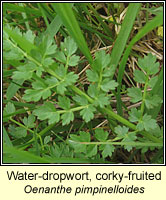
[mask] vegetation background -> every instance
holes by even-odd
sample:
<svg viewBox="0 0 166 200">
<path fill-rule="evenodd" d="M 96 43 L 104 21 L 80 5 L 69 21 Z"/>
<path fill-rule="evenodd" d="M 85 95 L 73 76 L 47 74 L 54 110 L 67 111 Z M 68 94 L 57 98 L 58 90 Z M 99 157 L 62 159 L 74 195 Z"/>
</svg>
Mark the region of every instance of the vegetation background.
<svg viewBox="0 0 166 200">
<path fill-rule="evenodd" d="M 3 163 L 110 163 L 114 164 L 121 163 L 131 164 L 152 163 L 163 164 L 163 58 L 163 3 L 77 3 L 3 3 L 3 135 Z"/>
</svg>

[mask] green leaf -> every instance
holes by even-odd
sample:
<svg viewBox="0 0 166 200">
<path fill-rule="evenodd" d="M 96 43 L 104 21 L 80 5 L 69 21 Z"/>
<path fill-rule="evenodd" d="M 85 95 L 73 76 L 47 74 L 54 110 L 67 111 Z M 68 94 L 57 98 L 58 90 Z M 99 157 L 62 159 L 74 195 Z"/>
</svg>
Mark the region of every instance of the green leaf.
<svg viewBox="0 0 166 200">
<path fill-rule="evenodd" d="M 118 84 L 115 80 L 111 80 L 108 78 L 106 78 L 102 81 L 101 88 L 104 92 L 109 92 L 111 90 L 115 90 L 115 89 L 118 85 Z"/>
<path fill-rule="evenodd" d="M 88 145 L 87 148 L 86 156 L 89 157 L 95 156 L 97 153 L 97 145 Z"/>
<path fill-rule="evenodd" d="M 54 69 L 55 67 L 55 72 L 59 77 L 64 78 L 65 74 L 66 76 L 66 71 L 64 65 L 62 64 L 58 65 L 55 65 Z"/>
<path fill-rule="evenodd" d="M 95 130 L 95 138 L 101 142 L 105 142 L 107 140 L 109 133 L 108 132 L 103 130 L 103 129 L 98 128 L 98 129 Z"/>
<path fill-rule="evenodd" d="M 158 124 L 156 128 L 151 130 L 151 133 L 155 136 L 159 138 L 162 138 L 163 136 L 163 127 L 160 128 L 160 126 Z"/>
<path fill-rule="evenodd" d="M 76 19 L 73 11 L 71 7 L 71 4 L 67 3 L 63 4 L 64 3 L 53 3 L 51 4 L 53 8 L 56 12 L 69 32 L 69 33 L 75 41 L 80 49 L 87 58 L 90 64 L 94 63 L 93 62 L 92 55 L 91 57 L 90 51 L 85 41 L 84 37 Z"/>
<path fill-rule="evenodd" d="M 22 79 L 18 80 L 13 80 L 13 82 L 11 82 L 7 89 L 6 96 L 8 101 L 9 100 L 16 94 L 16 93 L 23 83 L 25 81 Z"/>
<path fill-rule="evenodd" d="M 70 66 L 74 66 L 78 65 L 80 58 L 79 56 L 73 55 L 72 55 L 69 60 L 68 66 L 69 65 Z"/>
<path fill-rule="evenodd" d="M 57 85 L 58 83 L 58 82 L 57 78 L 56 78 L 52 76 L 48 78 L 47 78 L 45 82 L 50 86 Z"/>
<path fill-rule="evenodd" d="M 58 75 L 64 79 L 58 83 L 60 84 L 57 85 L 57 92 L 62 95 L 63 95 L 66 90 L 67 90 L 66 87 L 71 85 L 75 83 L 77 81 L 78 77 L 78 75 L 76 74 L 73 73 L 75 72 L 69 72 L 66 76 L 65 69 L 62 65 L 62 69 L 59 69 L 58 67 Z"/>
<path fill-rule="evenodd" d="M 13 145 L 11 140 L 9 136 L 9 134 L 4 127 L 3 125 L 3 141 L 7 146 L 12 147 Z M 9 126 L 10 126 L 10 125 L 9 124 Z"/>
<path fill-rule="evenodd" d="M 41 62 L 42 60 L 42 55 L 38 49 L 32 49 L 30 53 L 30 56 L 36 60 L 36 61 Z"/>
<path fill-rule="evenodd" d="M 129 128 L 125 127 L 127 126 L 123 126 L 117 125 L 119 126 L 115 127 L 115 133 L 119 136 L 117 137 L 123 138 L 128 132 Z"/>
<path fill-rule="evenodd" d="M 88 91 L 88 95 L 92 97 L 93 98 L 95 98 L 96 97 L 98 93 L 97 84 L 91 84 L 90 86 L 89 84 Z"/>
<path fill-rule="evenodd" d="M 85 144 L 81 144 L 77 142 L 73 141 L 75 138 L 71 136 L 73 139 L 73 140 L 69 140 L 69 143 L 72 148 L 74 148 L 74 151 L 77 153 L 83 153 L 81 152 L 85 153 L 86 151 L 86 145 Z"/>
<path fill-rule="evenodd" d="M 142 71 L 138 70 L 135 70 L 134 73 L 134 80 L 139 83 L 143 83 L 144 84 L 146 80 L 146 76 L 145 75 Z"/>
<path fill-rule="evenodd" d="M 150 75 L 156 74 L 159 70 L 159 62 L 156 62 L 156 56 L 153 56 L 150 52 L 147 56 L 143 56 L 145 57 L 141 59 L 140 57 L 138 60 L 138 64 L 140 68 L 141 68 Z"/>
<path fill-rule="evenodd" d="M 122 105 L 120 97 L 121 86 L 122 85 L 123 74 L 125 70 L 125 66 L 127 66 L 126 64 L 131 51 L 134 44 L 137 42 L 143 37 L 154 29 L 155 29 L 163 24 L 163 13 L 161 12 L 155 17 L 151 20 L 148 21 L 138 32 L 133 38 L 129 44 L 125 51 L 122 59 L 120 63 L 118 77 L 118 81 L 119 85 L 117 89 L 117 108 L 119 114 L 122 114 Z M 111 55 L 114 60 L 113 64 L 115 61 L 116 63 L 116 58 L 115 56 L 116 52 L 115 50 L 114 55 L 112 51 Z M 118 40 L 117 45 L 119 45 L 120 40 L 119 42 Z M 131 12 L 135 11 L 132 8 Z M 124 35 L 124 33 L 122 30 L 122 34 Z M 117 65 L 119 62 L 118 60 Z M 134 6 L 136 6 L 135 3 Z M 121 41 L 123 41 L 122 38 Z M 111 61 L 113 61 L 112 58 Z M 121 49 L 121 46 L 120 47 Z M 113 49 L 114 51 L 114 48 Z"/>
<path fill-rule="evenodd" d="M 90 142 L 90 133 L 88 132 L 80 131 L 79 134 L 79 136 L 78 136 L 74 134 L 70 134 L 70 138 L 74 141 L 79 142 Z"/>
<path fill-rule="evenodd" d="M 70 99 L 68 97 L 64 96 L 58 96 L 58 105 L 65 110 L 69 110 L 70 108 Z"/>
<path fill-rule="evenodd" d="M 123 127 L 121 126 L 117 126 L 115 129 L 115 133 L 117 133 L 118 138 L 123 140 L 121 141 L 123 142 L 127 142 L 129 143 L 135 141 L 137 137 L 136 138 L 136 133 L 132 132 L 128 132 L 129 130 L 130 129 L 124 126 Z M 124 145 L 124 148 L 128 150 L 129 151 L 131 151 L 132 147 L 131 145 Z"/>
<path fill-rule="evenodd" d="M 145 103 L 146 107 L 149 109 L 151 109 L 157 106 L 162 103 L 162 99 L 157 95 L 152 95 L 154 96 L 146 96 Z"/>
<path fill-rule="evenodd" d="M 128 142 L 129 143 L 135 141 L 137 139 L 136 134 L 137 133 L 130 132 L 129 133 L 125 135 L 124 140 L 123 138 L 122 142 Z M 124 145 L 124 149 L 125 149 L 129 152 L 132 150 L 133 146 L 129 145 Z"/>
<path fill-rule="evenodd" d="M 27 52 L 29 55 L 32 49 L 37 49 L 37 47 L 30 42 L 19 34 L 18 33 L 16 29 L 12 30 L 6 27 L 3 28 L 4 32 L 6 32 L 16 43 L 17 44 L 26 52 Z"/>
<path fill-rule="evenodd" d="M 29 71 L 30 72 L 22 71 L 15 71 L 14 73 L 13 71 L 13 75 L 12 78 L 18 80 L 22 79 L 21 80 L 23 79 L 26 80 L 31 79 L 31 78 L 33 74 L 33 72 Z"/>
<path fill-rule="evenodd" d="M 77 102 L 78 104 L 83 106 L 88 104 L 88 103 L 87 99 L 83 96 L 81 96 L 77 95 L 73 97 L 73 100 Z"/>
<path fill-rule="evenodd" d="M 129 113 L 129 119 L 131 122 L 135 122 L 139 121 L 139 120 L 141 116 L 141 111 L 136 109 L 137 108 L 132 108 L 130 112 Z"/>
<path fill-rule="evenodd" d="M 38 70 L 38 68 L 34 63 L 30 62 L 26 64 L 18 67 L 17 68 L 18 71 L 13 72 L 13 74 L 12 78 L 17 80 L 22 79 L 26 80 L 31 79 L 34 71 Z"/>
<path fill-rule="evenodd" d="M 114 73 L 114 65 L 111 66 L 106 68 L 105 68 L 103 72 L 103 77 L 112 77 Z"/>
<path fill-rule="evenodd" d="M 51 137 L 50 136 L 46 136 L 44 139 L 44 143 L 45 145 L 49 143 L 51 141 Z"/>
<path fill-rule="evenodd" d="M 5 107 L 4 110 L 4 115 L 8 114 L 13 113 L 16 111 L 14 104 L 10 102 L 8 102 Z"/>
<path fill-rule="evenodd" d="M 26 117 L 24 117 L 23 121 L 24 125 L 28 127 L 29 128 L 34 128 L 35 126 L 35 122 L 34 124 L 35 120 L 35 116 L 31 114 L 30 116 L 29 114 L 28 118 Z"/>
<path fill-rule="evenodd" d="M 128 96 L 131 97 L 131 102 L 134 103 L 138 102 L 142 100 L 142 93 L 140 88 L 128 88 L 127 92 L 128 90 Z"/>
<path fill-rule="evenodd" d="M 59 61 L 65 64 L 66 63 L 66 59 L 65 54 L 61 51 L 57 51 L 55 55 L 55 58 Z"/>
<path fill-rule="evenodd" d="M 70 112 L 67 112 L 63 114 L 62 114 L 61 118 L 62 120 L 62 124 L 63 126 L 68 124 L 72 121 L 74 120 L 74 116 L 73 112 L 69 111 Z"/>
<path fill-rule="evenodd" d="M 28 102 L 32 101 L 36 102 L 40 100 L 42 97 L 43 99 L 43 100 L 48 98 L 51 94 L 51 91 L 49 89 L 45 88 L 43 89 L 36 90 L 30 89 L 28 89 L 26 90 L 24 95 L 23 98 L 25 100 Z"/>
<path fill-rule="evenodd" d="M 141 119 L 137 125 L 138 130 L 142 131 L 144 129 L 147 131 L 149 131 L 156 128 L 157 126 L 156 120 L 151 118 L 151 116 L 146 114 L 145 114 L 142 119 L 142 121 Z"/>
<path fill-rule="evenodd" d="M 78 75 L 76 74 L 73 73 L 75 72 L 69 72 L 66 76 L 64 81 L 65 81 L 66 86 L 69 86 L 73 84 L 77 81 L 78 77 Z"/>
<path fill-rule="evenodd" d="M 66 56 L 70 56 L 74 54 L 75 53 L 77 49 L 77 45 L 73 39 L 74 38 L 68 37 L 67 36 L 62 44 L 61 42 L 61 48 L 64 52 L 65 51 Z"/>
<path fill-rule="evenodd" d="M 70 134 L 70 137 L 69 144 L 76 150 L 74 151 L 79 153 L 80 151 L 80 153 L 83 152 L 85 153 L 86 151 L 86 145 L 84 144 L 79 143 L 82 142 L 90 142 L 90 134 L 88 132 L 84 132 L 82 130 L 79 134 L 81 135 L 78 136 L 74 134 Z"/>
<path fill-rule="evenodd" d="M 27 136 L 27 132 L 26 129 L 25 129 L 21 127 L 15 127 L 11 125 L 9 125 L 9 132 L 13 137 L 17 139 L 22 138 Z"/>
<path fill-rule="evenodd" d="M 42 98 L 43 98 L 43 100 L 49 97 L 50 95 L 51 97 L 51 91 L 44 83 L 40 81 L 35 81 L 37 82 L 33 82 L 32 85 L 32 87 L 35 89 L 28 89 L 26 90 L 24 95 L 23 98 L 25 100 L 29 102 L 29 101 L 33 101 L 37 102 L 38 101 Z"/>
<path fill-rule="evenodd" d="M 57 112 L 55 107 L 52 103 L 48 102 L 45 102 L 43 106 L 39 106 L 38 108 L 33 111 L 33 114 L 37 116 L 38 118 L 38 119 L 42 120 L 46 120 L 46 119 L 50 120 L 47 122 L 50 124 L 52 124 L 59 121 L 60 119 L 59 113 Z"/>
<path fill-rule="evenodd" d="M 96 71 L 90 70 L 86 70 L 86 74 L 89 81 L 92 82 L 98 82 L 99 78 L 98 73 Z"/>
<path fill-rule="evenodd" d="M 94 118 L 94 112 L 96 111 L 95 107 L 94 107 L 91 105 L 87 106 L 89 107 L 83 109 L 83 110 L 80 111 L 80 114 L 85 121 L 86 123 L 90 121 L 90 120 Z"/>
<path fill-rule="evenodd" d="M 34 44 L 34 40 L 36 36 L 35 35 L 31 30 L 27 30 L 29 31 L 26 31 L 23 35 L 24 38 L 33 44 Z"/>
<path fill-rule="evenodd" d="M 109 156 L 110 157 L 111 157 L 113 152 L 114 152 L 115 148 L 114 146 L 110 144 L 105 144 L 107 145 L 102 145 L 100 146 L 100 150 L 102 150 L 102 157 L 105 158 Z"/>
<path fill-rule="evenodd" d="M 53 39 L 48 35 L 43 35 L 42 41 L 40 45 L 39 46 L 40 52 L 41 52 L 43 57 L 54 54 L 56 52 L 57 46 L 58 45 L 53 44 Z"/>
<path fill-rule="evenodd" d="M 63 95 L 67 89 L 66 88 L 66 84 L 63 82 L 61 83 L 57 86 L 57 93 Z"/>
<path fill-rule="evenodd" d="M 107 96 L 104 95 L 106 94 L 99 94 L 97 98 L 96 100 L 95 98 L 94 105 L 96 106 L 100 106 L 102 108 L 105 106 L 110 104 L 109 97 Z"/>
<path fill-rule="evenodd" d="M 42 65 L 47 67 L 51 65 L 55 62 L 52 58 L 48 57 L 49 58 L 45 58 L 42 62 Z"/>
<path fill-rule="evenodd" d="M 153 89 L 158 81 L 158 76 L 155 76 L 153 77 L 149 80 L 148 85 Z"/>
<path fill-rule="evenodd" d="M 19 60 L 24 58 L 23 53 L 17 48 L 12 47 L 14 48 L 9 51 L 4 51 L 3 56 L 4 59 L 7 60 Z"/>
<path fill-rule="evenodd" d="M 94 64 L 93 63 L 92 68 L 96 71 L 100 73 L 101 69 L 104 69 L 109 65 L 110 61 L 110 56 L 109 54 L 105 54 L 107 53 L 103 50 L 96 52 L 95 55 L 96 59 L 95 57 Z"/>
</svg>

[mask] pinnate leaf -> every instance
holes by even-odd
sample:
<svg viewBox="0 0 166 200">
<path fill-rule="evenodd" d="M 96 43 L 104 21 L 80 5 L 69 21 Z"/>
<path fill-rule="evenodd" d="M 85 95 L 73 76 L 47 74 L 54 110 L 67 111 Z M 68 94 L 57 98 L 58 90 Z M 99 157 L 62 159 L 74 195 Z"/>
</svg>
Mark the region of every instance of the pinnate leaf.
<svg viewBox="0 0 166 200">
<path fill-rule="evenodd" d="M 70 99 L 68 97 L 64 96 L 58 96 L 58 105 L 65 110 L 71 109 L 70 108 Z"/>
<path fill-rule="evenodd" d="M 8 102 L 5 107 L 4 110 L 4 114 L 10 114 L 16 111 L 14 104 L 10 102 Z"/>
<path fill-rule="evenodd" d="M 140 88 L 128 88 L 127 92 L 128 90 L 128 96 L 131 97 L 131 102 L 134 103 L 138 102 L 142 100 L 142 93 Z"/>
<path fill-rule="evenodd" d="M 123 126 L 117 125 L 119 126 L 115 127 L 115 132 L 118 136 L 118 137 L 122 138 L 125 137 L 125 136 L 128 132 L 129 128 L 125 127 L 127 126 Z"/>
<path fill-rule="evenodd" d="M 80 114 L 85 121 L 86 123 L 90 121 L 90 120 L 94 118 L 94 112 L 96 111 L 95 107 L 94 107 L 91 105 L 88 106 L 82 110 L 81 109 Z"/>
<path fill-rule="evenodd" d="M 87 99 L 83 96 L 81 96 L 77 95 L 73 97 L 73 100 L 77 102 L 78 104 L 83 106 L 88 104 L 88 103 Z"/>
<path fill-rule="evenodd" d="M 109 105 L 110 101 L 109 103 L 109 97 L 107 96 L 104 95 L 106 94 L 99 94 L 97 98 L 95 99 L 94 104 L 96 106 L 100 106 L 102 108 L 107 105 Z"/>
<path fill-rule="evenodd" d="M 78 65 L 80 58 L 79 56 L 73 55 L 72 55 L 69 60 L 68 66 L 69 65 L 70 66 L 74 66 Z"/>
<path fill-rule="evenodd" d="M 156 56 L 154 56 L 150 53 L 146 56 L 143 57 L 145 58 L 139 58 L 138 60 L 138 64 L 140 68 L 142 68 L 146 73 L 147 71 L 147 74 L 151 75 L 156 74 L 159 70 L 159 64 L 160 63 L 156 62 Z"/>
<path fill-rule="evenodd" d="M 92 97 L 93 98 L 97 97 L 98 93 L 99 92 L 97 88 L 97 84 L 91 84 L 90 86 L 89 84 L 88 91 L 88 95 Z"/>
<path fill-rule="evenodd" d="M 65 64 L 66 63 L 66 59 L 65 54 L 61 51 L 57 51 L 55 55 L 55 58 L 59 61 Z"/>
<path fill-rule="evenodd" d="M 136 109 L 137 108 L 132 108 L 130 112 L 129 113 L 129 119 L 131 122 L 135 122 L 139 121 L 139 120 L 141 116 L 141 111 Z"/>
<path fill-rule="evenodd" d="M 95 53 L 95 57 L 96 57 L 94 61 L 94 65 L 92 66 L 94 70 L 100 73 L 102 68 L 103 69 L 104 69 L 109 65 L 110 61 L 110 56 L 109 54 L 105 54 L 107 53 L 103 50 L 99 51 Z"/>
<path fill-rule="evenodd" d="M 70 56 L 75 53 L 77 49 L 77 45 L 74 40 L 74 39 L 70 37 L 66 37 L 63 43 L 61 43 L 61 49 L 65 52 L 66 56 Z"/>
<path fill-rule="evenodd" d="M 101 142 L 105 142 L 107 140 L 109 133 L 108 132 L 103 130 L 104 129 L 99 129 L 99 128 L 95 130 L 95 138 Z"/>
<path fill-rule="evenodd" d="M 66 84 L 66 86 L 69 86 L 73 84 L 77 81 L 78 77 L 78 75 L 76 74 L 73 73 L 75 72 L 69 72 L 66 76 L 64 81 Z"/>
<path fill-rule="evenodd" d="M 145 103 L 146 107 L 149 109 L 151 109 L 157 106 L 161 103 L 162 103 L 162 99 L 157 95 L 152 95 L 154 96 L 146 96 Z"/>
<path fill-rule="evenodd" d="M 114 146 L 110 144 L 105 144 L 107 145 L 102 145 L 100 146 L 100 150 L 102 150 L 102 157 L 105 158 L 109 156 L 110 157 L 111 157 L 113 152 L 114 152 L 115 148 Z"/>
<path fill-rule="evenodd" d="M 135 70 L 134 73 L 134 80 L 139 83 L 143 83 L 144 84 L 146 80 L 146 76 L 145 75 L 142 71 L 138 70 Z"/>
<path fill-rule="evenodd" d="M 88 145 L 87 148 L 86 156 L 89 157 L 95 156 L 97 153 L 97 145 Z"/>
<path fill-rule="evenodd" d="M 50 102 L 45 102 L 43 106 L 39 106 L 38 108 L 33 111 L 33 114 L 37 116 L 39 118 L 37 119 L 44 120 L 48 119 L 48 123 L 51 124 L 59 121 L 60 119 L 59 113 L 56 110 L 55 106 Z"/>
<path fill-rule="evenodd" d="M 22 138 L 27 136 L 27 130 L 25 128 L 21 127 L 17 127 L 9 126 L 9 132 L 13 137 L 17 139 Z"/>
<path fill-rule="evenodd" d="M 109 78 L 105 78 L 102 83 L 101 85 L 101 89 L 105 92 L 109 92 L 111 90 L 115 90 L 115 89 L 118 85 L 118 83 L 114 80 L 110 80 Z"/>
<path fill-rule="evenodd" d="M 146 131 L 150 131 L 151 129 L 155 129 L 157 126 L 156 120 L 151 118 L 151 116 L 146 114 L 145 114 L 142 119 L 142 121 L 141 119 L 137 125 L 138 130 L 140 130 L 140 131 L 145 129 Z"/>
<path fill-rule="evenodd" d="M 99 78 L 98 73 L 95 71 L 91 70 L 87 70 L 86 73 L 87 77 L 90 82 L 97 82 Z"/>
<path fill-rule="evenodd" d="M 75 152 L 86 152 L 86 145 L 84 144 L 79 143 L 82 142 L 90 142 L 90 134 L 88 132 L 84 132 L 82 130 L 79 134 L 81 135 L 70 134 L 70 138 L 69 143 L 75 150 Z"/>
<path fill-rule="evenodd" d="M 74 120 L 74 116 L 73 112 L 69 111 L 70 112 L 67 112 L 63 114 L 62 114 L 61 118 L 62 120 L 62 124 L 63 126 L 68 124 L 72 121 Z"/>
<path fill-rule="evenodd" d="M 24 117 L 23 120 L 24 125 L 28 127 L 29 128 L 34 128 L 35 126 L 35 122 L 34 124 L 35 120 L 35 116 L 31 114 L 32 115 L 27 116 L 29 117 Z"/>
</svg>

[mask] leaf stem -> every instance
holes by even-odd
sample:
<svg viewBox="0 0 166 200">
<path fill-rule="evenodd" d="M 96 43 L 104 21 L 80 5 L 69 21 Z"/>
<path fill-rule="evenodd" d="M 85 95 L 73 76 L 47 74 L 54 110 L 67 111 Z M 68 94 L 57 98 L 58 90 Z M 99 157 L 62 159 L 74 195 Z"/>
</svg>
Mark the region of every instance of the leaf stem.
<svg viewBox="0 0 166 200">
<path fill-rule="evenodd" d="M 67 56 L 65 67 L 65 73 L 67 74 L 68 67 L 69 61 L 70 56 Z"/>
<path fill-rule="evenodd" d="M 10 117 L 10 121 L 11 121 L 16 124 L 30 132 L 34 134 L 34 131 L 33 131 L 22 124 L 18 122 L 11 118 Z"/>
</svg>

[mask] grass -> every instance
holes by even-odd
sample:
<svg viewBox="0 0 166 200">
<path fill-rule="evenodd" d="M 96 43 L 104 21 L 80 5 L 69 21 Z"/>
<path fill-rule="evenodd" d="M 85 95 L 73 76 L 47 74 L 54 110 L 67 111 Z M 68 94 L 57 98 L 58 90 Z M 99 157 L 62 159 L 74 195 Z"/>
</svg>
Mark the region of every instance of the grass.
<svg viewBox="0 0 166 200">
<path fill-rule="evenodd" d="M 156 163 L 161 164 L 163 160 L 163 119 L 162 104 L 163 94 L 160 89 L 163 85 L 163 68 L 162 64 L 163 46 L 163 38 L 157 32 L 163 23 L 163 6 L 160 2 L 156 4 L 136 3 L 117 3 L 105 3 L 100 8 L 100 4 L 90 3 L 3 3 L 4 18 L 3 23 L 3 54 L 3 103 L 4 107 L 3 118 L 3 163 L 123 163 Z M 152 54 L 154 62 L 148 61 L 149 65 L 147 69 L 138 64 L 142 62 Z M 141 99 L 132 100 L 132 95 L 139 90 L 143 93 Z M 156 69 L 155 73 L 148 72 L 152 64 Z M 146 49 L 146 54 L 141 48 L 133 49 L 140 45 Z M 136 77 L 135 72 L 139 73 L 142 76 Z M 143 81 L 145 75 L 147 77 L 146 82 Z M 122 158 L 118 159 L 118 154 L 122 155 Z M 133 121 L 133 112 L 136 116 Z M 128 90 L 133 91 L 131 95 Z"/>
</svg>

